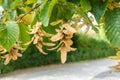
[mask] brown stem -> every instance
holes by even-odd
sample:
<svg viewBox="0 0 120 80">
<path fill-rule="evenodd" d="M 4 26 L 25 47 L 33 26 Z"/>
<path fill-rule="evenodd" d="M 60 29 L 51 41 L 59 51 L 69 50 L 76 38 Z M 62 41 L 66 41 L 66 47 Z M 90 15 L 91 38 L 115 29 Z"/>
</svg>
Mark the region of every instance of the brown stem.
<svg viewBox="0 0 120 80">
<path fill-rule="evenodd" d="M 36 9 L 40 6 L 41 6 L 42 3 L 38 3 L 40 4 L 36 4 L 36 6 L 29 11 L 15 20 L 17 20 L 17 22 L 20 22 L 22 18 L 26 16 L 26 15 L 30 13 Z"/>
</svg>

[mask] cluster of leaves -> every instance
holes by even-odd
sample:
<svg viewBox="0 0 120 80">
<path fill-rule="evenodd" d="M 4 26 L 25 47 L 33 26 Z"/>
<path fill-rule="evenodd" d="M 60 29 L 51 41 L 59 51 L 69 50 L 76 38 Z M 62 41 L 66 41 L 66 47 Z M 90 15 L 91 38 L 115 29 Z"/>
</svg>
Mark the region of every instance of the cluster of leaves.
<svg viewBox="0 0 120 80">
<path fill-rule="evenodd" d="M 73 34 L 78 30 L 85 25 L 87 25 L 88 26 L 87 31 L 89 30 L 89 26 L 92 26 L 92 30 L 93 29 L 97 32 L 101 23 L 104 27 L 106 36 L 110 43 L 118 49 L 120 48 L 120 36 L 119 38 L 120 32 L 120 22 L 119 24 L 120 16 L 120 3 L 119 5 L 120 0 L 74 0 L 76 1 L 70 0 L 1 0 L 0 3 L 4 10 L 1 12 L 2 16 L 0 16 L 0 52 L 1 58 L 4 58 L 9 59 L 5 56 L 9 54 L 10 54 L 11 50 L 15 50 L 17 54 L 18 57 L 22 55 L 18 55 L 20 47 L 24 48 L 24 50 L 29 46 L 25 44 L 33 42 L 39 50 L 41 52 L 45 54 L 47 53 L 42 50 L 43 45 L 44 46 L 53 46 L 56 44 L 59 46 L 58 51 L 60 51 L 62 55 L 61 60 L 63 64 L 66 60 L 66 53 L 70 51 L 74 51 L 76 49 L 72 48 L 71 49 L 72 43 L 71 39 Z M 89 17 L 88 12 L 92 13 L 94 15 L 96 22 L 97 20 L 97 25 L 93 25 L 93 20 L 94 18 Z M 15 58 L 11 57 L 10 59 L 16 60 L 16 56 Z M 46 38 L 43 37 L 47 37 L 47 41 L 49 42 L 44 42 Z M 14 45 L 20 45 L 18 46 L 14 48 Z M 79 22 L 83 23 L 78 25 L 78 21 Z M 11 53 L 14 57 L 16 54 Z M 56 41 L 59 43 L 54 43 L 54 41 Z M 57 31 L 55 30 L 58 29 Z"/>
</svg>

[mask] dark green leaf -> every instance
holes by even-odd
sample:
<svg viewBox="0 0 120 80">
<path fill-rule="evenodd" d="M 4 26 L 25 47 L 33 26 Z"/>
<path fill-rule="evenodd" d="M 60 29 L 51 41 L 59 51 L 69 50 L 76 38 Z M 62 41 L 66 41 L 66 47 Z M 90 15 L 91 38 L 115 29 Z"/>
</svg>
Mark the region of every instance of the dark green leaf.
<svg viewBox="0 0 120 80">
<path fill-rule="evenodd" d="M 55 5 L 55 8 L 54 6 L 53 11 L 51 15 L 50 22 L 51 22 L 62 19 L 65 21 L 66 21 L 70 20 L 75 12 L 75 5 L 71 3 L 67 2 L 67 3 L 59 5 Z"/>
<path fill-rule="evenodd" d="M 79 5 L 80 0 L 66 0 L 69 2 L 73 3 L 77 5 Z"/>
<path fill-rule="evenodd" d="M 71 3 L 67 3 L 67 4 L 63 6 L 61 12 L 62 10 L 62 14 L 64 18 L 63 19 L 65 18 L 67 21 L 71 19 L 72 19 L 72 17 L 75 12 L 75 5 Z"/>
<path fill-rule="evenodd" d="M 25 10 L 21 9 L 22 8 L 17 8 L 16 10 L 17 12 L 18 17 L 20 14 L 25 14 Z"/>
<path fill-rule="evenodd" d="M 101 0 L 90 0 L 90 1 L 92 5 L 92 10 L 94 15 L 97 22 L 99 23 L 101 19 L 105 13 L 108 3 L 108 0 L 103 1 Z"/>
<path fill-rule="evenodd" d="M 53 26 L 49 25 L 48 27 L 43 27 L 43 28 L 47 33 L 54 34 L 56 33 L 56 30 L 54 30 L 59 28 L 59 25 Z"/>
<path fill-rule="evenodd" d="M 120 2 L 120 0 L 115 0 L 116 2 Z"/>
</svg>

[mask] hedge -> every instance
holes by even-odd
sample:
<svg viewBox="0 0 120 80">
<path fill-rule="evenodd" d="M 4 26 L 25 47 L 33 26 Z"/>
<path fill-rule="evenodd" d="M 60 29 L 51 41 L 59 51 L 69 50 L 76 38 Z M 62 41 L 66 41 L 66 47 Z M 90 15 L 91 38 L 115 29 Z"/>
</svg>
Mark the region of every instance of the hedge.
<svg viewBox="0 0 120 80">
<path fill-rule="evenodd" d="M 115 49 L 110 48 L 109 45 L 109 44 L 102 40 L 99 40 L 99 41 L 93 38 L 89 37 L 86 35 L 80 34 L 78 33 L 74 35 L 73 39 L 74 43 L 73 47 L 76 47 L 77 49 L 77 50 L 73 52 L 69 52 L 68 55 L 67 63 L 68 62 L 72 62 L 84 60 L 95 59 L 102 58 L 112 55 L 116 54 L 115 53 Z M 23 54 L 23 57 L 22 57 L 15 61 L 11 61 L 10 64 L 9 63 L 6 67 L 3 63 L 3 61 L 0 61 L 0 68 L 1 73 L 5 73 L 16 70 L 17 69 L 19 69 L 31 67 L 41 66 L 51 64 L 56 64 L 60 63 L 60 53 L 55 51 L 47 52 L 49 53 L 48 55 L 44 55 L 39 52 L 34 45 L 31 44 L 28 48 Z"/>
</svg>

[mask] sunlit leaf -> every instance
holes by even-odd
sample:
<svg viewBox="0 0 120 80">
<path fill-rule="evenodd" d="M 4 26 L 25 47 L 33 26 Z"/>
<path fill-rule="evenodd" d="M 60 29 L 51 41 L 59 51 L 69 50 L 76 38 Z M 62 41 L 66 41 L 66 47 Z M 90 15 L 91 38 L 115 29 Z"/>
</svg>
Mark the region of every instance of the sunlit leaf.
<svg viewBox="0 0 120 80">
<path fill-rule="evenodd" d="M 25 49 L 28 45 L 24 45 L 31 40 L 30 37 L 29 33 L 28 35 L 29 30 L 30 30 L 28 26 L 27 26 L 23 23 L 19 23 L 20 35 L 20 40 L 22 44 L 22 45 Z"/>
<path fill-rule="evenodd" d="M 17 24 L 15 23 L 17 22 L 9 21 L 11 22 L 6 22 L 8 23 L 1 25 L 0 23 L 0 44 L 8 50 L 9 49 L 15 44 L 19 37 L 19 29 Z M 1 36 L 1 34 L 2 34 L 2 35 Z"/>
<path fill-rule="evenodd" d="M 3 0 L 0 0 L 0 5 L 1 5 Z"/>
<path fill-rule="evenodd" d="M 57 0 L 48 1 L 46 0 L 43 5 L 42 9 L 41 10 L 40 16 L 41 22 L 42 22 L 44 26 L 48 26 L 51 15 L 53 8 L 55 5 L 57 1 Z"/>
<path fill-rule="evenodd" d="M 33 21 L 35 16 L 35 12 L 30 12 L 32 13 L 29 13 L 22 18 L 22 22 L 24 22 L 26 24 L 30 25 Z M 25 14 L 21 14 L 19 17 L 23 16 Z"/>
<path fill-rule="evenodd" d="M 58 21 L 51 22 L 50 25 L 54 26 L 60 23 L 63 23 L 63 20 L 56 20 Z"/>
<path fill-rule="evenodd" d="M 37 2 L 37 0 L 28 0 L 24 3 L 29 4 L 31 4 Z"/>
</svg>

